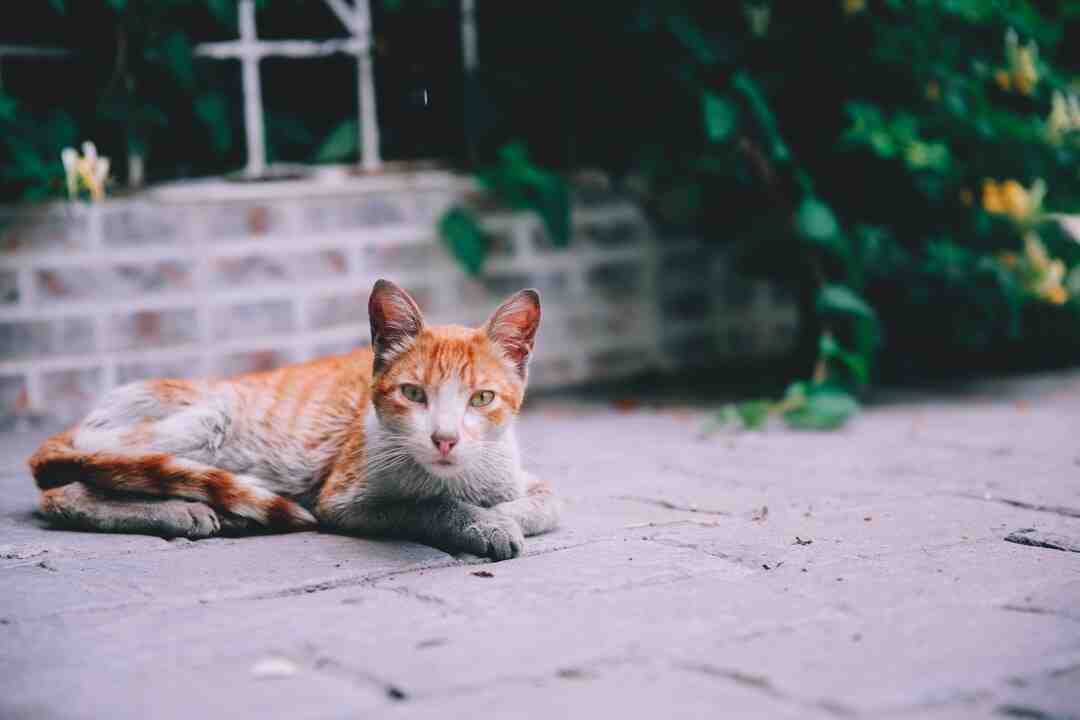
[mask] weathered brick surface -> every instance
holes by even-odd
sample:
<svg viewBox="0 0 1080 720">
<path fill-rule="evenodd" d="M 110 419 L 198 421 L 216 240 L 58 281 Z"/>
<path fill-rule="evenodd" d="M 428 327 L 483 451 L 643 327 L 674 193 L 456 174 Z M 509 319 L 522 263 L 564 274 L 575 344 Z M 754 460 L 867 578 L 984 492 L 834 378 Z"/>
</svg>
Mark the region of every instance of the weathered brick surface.
<svg viewBox="0 0 1080 720">
<path fill-rule="evenodd" d="M 29 398 L 26 375 L 22 374 L 13 374 L 11 375 L 0 375 L 0 417 L 15 417 L 26 413 L 29 408 Z"/>
<path fill-rule="evenodd" d="M 202 223 L 201 231 L 204 240 L 211 242 L 258 238 L 289 233 L 293 228 L 290 222 L 290 205 L 288 201 L 275 202 L 236 202 L 214 203 L 204 206 L 201 219 Z"/>
<path fill-rule="evenodd" d="M 196 342 L 200 337 L 196 313 L 192 308 L 170 310 L 147 310 L 126 314 L 117 314 L 110 317 L 107 347 L 111 350 L 142 349 L 166 347 Z"/>
<path fill-rule="evenodd" d="M 102 382 L 102 370 L 98 367 L 42 372 L 41 381 L 43 390 L 40 409 L 57 418 L 72 420 L 85 414 L 101 396 L 105 389 Z"/>
<path fill-rule="evenodd" d="M 368 320 L 367 310 L 368 292 L 363 290 L 359 290 L 313 298 L 308 302 L 307 313 L 307 325 L 312 328 L 319 329 L 349 325 L 367 326 Z"/>
<path fill-rule="evenodd" d="M 14 270 L 0 270 L 0 305 L 12 305 L 18 302 L 20 298 L 20 291 L 18 283 L 18 273 Z"/>
<path fill-rule="evenodd" d="M 348 265 L 346 253 L 340 250 L 322 250 L 300 253 L 276 254 L 270 253 L 220 257 L 213 261 L 210 268 L 210 287 L 220 289 L 234 289 L 244 287 L 260 288 L 275 285 L 298 283 L 316 283 L 345 275 Z"/>
<path fill-rule="evenodd" d="M 241 374 L 270 370 L 299 360 L 291 349 L 284 348 L 229 354 L 219 358 L 214 362 L 211 374 L 216 377 L 224 377 Z"/>
<path fill-rule="evenodd" d="M 73 267 L 69 266 L 39 268 L 33 275 L 35 296 L 38 302 L 44 304 L 60 301 L 87 300 L 148 297 L 154 293 L 187 291 L 193 287 L 193 261 L 168 260 L 143 264 L 126 263 L 108 266 Z"/>
<path fill-rule="evenodd" d="M 186 355 L 182 354 L 164 360 L 156 361 L 138 361 L 118 364 L 116 371 L 116 381 L 119 385 L 146 379 L 167 378 L 192 379 L 204 377 L 207 373 L 203 360 L 199 355 Z"/>
<path fill-rule="evenodd" d="M 86 354 L 95 349 L 93 323 L 89 318 L 79 317 L 66 318 L 0 322 L 0 360 Z"/>
<path fill-rule="evenodd" d="M 17 212 L 0 213 L 0 254 L 19 254 L 81 250 L 91 247 L 90 225 L 92 212 L 83 205 L 35 207 Z"/>
<path fill-rule="evenodd" d="M 103 222 L 103 239 L 106 246 L 121 247 L 161 246 L 188 240 L 187 227 L 187 213 L 180 209 L 147 202 L 134 202 L 108 208 L 104 211 Z"/>
<path fill-rule="evenodd" d="M 286 298 L 248 303 L 241 303 L 214 307 L 211 312 L 214 338 L 220 340 L 254 337 L 292 332 L 295 328 L 294 315 L 294 303 Z"/>
<path fill-rule="evenodd" d="M 317 183 L 286 192 L 272 183 L 265 188 L 191 185 L 170 199 L 155 191 L 142 198 L 95 205 L 55 205 L 0 213 L 0 415 L 45 413 L 71 421 L 105 385 L 152 377 L 218 376 L 269 369 L 285 363 L 346 351 L 368 343 L 367 297 L 372 283 L 379 276 L 396 280 L 411 292 L 432 322 L 484 323 L 500 299 L 526 286 L 543 293 L 545 313 L 531 382 L 540 388 L 624 375 L 660 365 L 670 367 L 707 363 L 718 355 L 782 353 L 793 339 L 797 321 L 788 298 L 730 272 L 720 251 L 692 235 L 658 239 L 641 212 L 614 193 L 609 183 L 593 176 L 575 194 L 570 247 L 556 248 L 540 218 L 501 207 L 460 179 L 438 174 L 423 181 L 379 177 L 329 192 Z M 478 212 L 492 243 L 488 264 L 479 277 L 467 277 L 436 234 L 438 215 L 459 201 Z"/>
</svg>

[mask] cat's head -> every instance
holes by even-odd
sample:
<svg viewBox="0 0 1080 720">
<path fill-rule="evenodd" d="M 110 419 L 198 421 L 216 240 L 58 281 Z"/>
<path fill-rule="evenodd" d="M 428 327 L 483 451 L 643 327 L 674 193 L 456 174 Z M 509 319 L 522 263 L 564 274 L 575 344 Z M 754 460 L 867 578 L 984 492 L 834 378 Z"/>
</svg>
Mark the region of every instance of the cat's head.
<svg viewBox="0 0 1080 720">
<path fill-rule="evenodd" d="M 451 325 L 427 325 L 416 302 L 405 291 L 389 281 L 378 280 L 368 301 L 374 356 L 373 402 L 382 432 L 430 474 L 446 479 L 483 470 L 495 453 L 520 408 L 527 383 L 528 366 L 541 316 L 540 295 L 534 290 L 522 290 L 506 300 L 480 329 Z"/>
</svg>

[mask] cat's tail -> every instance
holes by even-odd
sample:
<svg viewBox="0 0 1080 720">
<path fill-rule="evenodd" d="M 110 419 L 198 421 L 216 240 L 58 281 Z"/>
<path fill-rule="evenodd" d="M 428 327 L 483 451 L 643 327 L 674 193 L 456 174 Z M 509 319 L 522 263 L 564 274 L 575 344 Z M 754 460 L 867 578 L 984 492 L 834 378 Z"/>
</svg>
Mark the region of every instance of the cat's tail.
<svg viewBox="0 0 1080 720">
<path fill-rule="evenodd" d="M 32 474 L 39 488 L 46 490 L 79 481 L 103 489 L 202 501 L 216 508 L 247 518 L 274 529 L 312 529 L 317 524 L 315 518 L 300 505 L 261 486 L 257 479 L 162 453 L 132 454 L 108 452 L 86 452 L 78 450 L 72 445 L 73 431 L 69 430 L 52 436 L 28 460 Z"/>
</svg>

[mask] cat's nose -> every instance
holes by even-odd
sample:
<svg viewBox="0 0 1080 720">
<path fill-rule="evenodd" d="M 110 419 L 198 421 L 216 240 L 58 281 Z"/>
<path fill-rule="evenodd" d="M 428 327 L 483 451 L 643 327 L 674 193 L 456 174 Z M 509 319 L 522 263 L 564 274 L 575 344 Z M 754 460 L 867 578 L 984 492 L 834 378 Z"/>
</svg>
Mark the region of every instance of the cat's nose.
<svg viewBox="0 0 1080 720">
<path fill-rule="evenodd" d="M 450 453 L 459 441 L 459 436 L 455 433 L 446 433 L 434 432 L 431 437 L 432 443 L 439 451 L 443 458 L 448 457 Z"/>
</svg>

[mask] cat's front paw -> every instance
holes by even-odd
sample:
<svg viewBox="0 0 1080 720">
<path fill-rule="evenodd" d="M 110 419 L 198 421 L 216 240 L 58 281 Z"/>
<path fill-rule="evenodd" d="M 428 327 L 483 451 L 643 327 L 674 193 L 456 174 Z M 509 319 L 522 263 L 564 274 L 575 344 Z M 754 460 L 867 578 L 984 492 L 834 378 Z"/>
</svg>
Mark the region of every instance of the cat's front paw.
<svg viewBox="0 0 1080 720">
<path fill-rule="evenodd" d="M 518 557 L 524 549 L 524 534 L 516 519 L 491 510 L 484 510 L 473 514 L 460 530 L 459 545 L 462 551 L 481 557 L 487 557 L 497 561 Z"/>
</svg>

